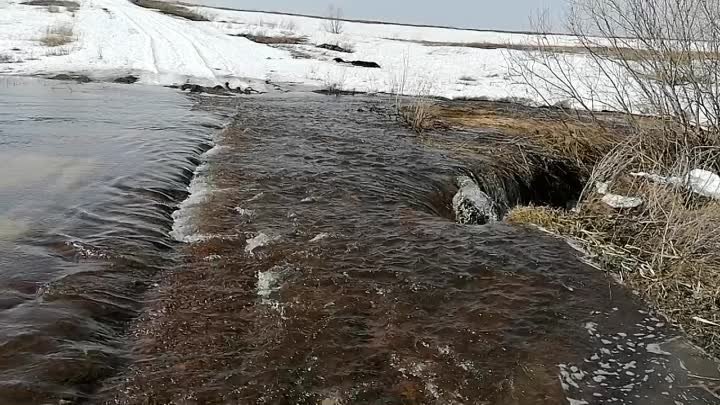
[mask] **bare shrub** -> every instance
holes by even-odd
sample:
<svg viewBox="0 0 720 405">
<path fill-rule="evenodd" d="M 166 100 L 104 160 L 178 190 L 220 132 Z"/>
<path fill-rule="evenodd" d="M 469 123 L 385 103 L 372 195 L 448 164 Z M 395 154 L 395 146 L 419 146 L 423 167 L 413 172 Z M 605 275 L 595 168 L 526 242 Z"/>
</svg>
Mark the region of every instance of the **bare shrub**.
<svg viewBox="0 0 720 405">
<path fill-rule="evenodd" d="M 11 63 L 15 61 L 14 57 L 12 55 L 6 54 L 0 54 L 0 63 Z"/>
<path fill-rule="evenodd" d="M 394 95 L 393 100 L 393 113 L 397 120 L 419 134 L 432 127 L 433 117 L 431 111 L 432 101 L 430 95 L 432 92 L 432 87 L 430 82 L 426 80 L 419 80 L 410 77 L 411 62 L 409 53 L 404 52 L 400 71 L 396 73 L 392 79 L 393 83 L 392 87 Z M 411 79 L 417 80 L 415 83 L 410 83 Z"/>
<path fill-rule="evenodd" d="M 289 20 L 284 20 L 279 23 L 278 26 L 281 30 L 293 32 L 297 30 L 297 24 L 292 20 L 287 19 Z"/>
<path fill-rule="evenodd" d="M 333 34 L 340 34 L 344 31 L 344 27 L 343 14 L 342 9 L 337 7 L 334 5 L 330 5 L 327 12 L 325 21 L 323 25 L 326 32 Z"/>
<path fill-rule="evenodd" d="M 398 108 L 398 118 L 415 132 L 420 134 L 428 129 L 432 126 L 433 117 L 431 113 L 431 100 L 426 96 L 414 96 L 406 99 L 403 105 Z"/>
<path fill-rule="evenodd" d="M 57 6 L 53 5 L 49 5 L 47 8 L 48 12 L 51 13 L 58 13 L 60 12 L 60 8 Z"/>
<path fill-rule="evenodd" d="M 323 80 L 322 92 L 327 94 L 338 95 L 345 93 L 346 71 L 347 70 L 343 70 L 338 74 L 327 73 Z"/>
<path fill-rule="evenodd" d="M 68 23 L 69 24 L 64 24 L 48 27 L 44 35 L 39 40 L 44 46 L 51 47 L 59 47 L 70 43 L 74 41 L 74 29 L 73 25 Z"/>
</svg>

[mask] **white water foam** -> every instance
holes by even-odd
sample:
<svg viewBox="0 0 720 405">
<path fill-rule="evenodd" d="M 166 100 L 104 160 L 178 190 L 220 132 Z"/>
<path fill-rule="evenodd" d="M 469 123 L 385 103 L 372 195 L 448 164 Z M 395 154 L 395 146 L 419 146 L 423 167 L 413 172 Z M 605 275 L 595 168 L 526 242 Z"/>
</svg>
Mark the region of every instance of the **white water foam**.
<svg viewBox="0 0 720 405">
<path fill-rule="evenodd" d="M 196 225 L 193 221 L 193 213 L 198 206 L 206 202 L 212 191 L 208 182 L 207 173 L 209 166 L 206 161 L 204 162 L 195 169 L 192 180 L 187 188 L 189 196 L 178 205 L 178 209 L 172 214 L 173 222 L 173 227 L 169 234 L 177 241 L 187 243 L 194 243 L 209 239 L 208 235 L 200 235 Z M 204 160 L 216 153 L 222 148 L 216 144 L 200 157 Z"/>
<path fill-rule="evenodd" d="M 257 274 L 257 295 L 264 299 L 269 299 L 271 294 L 279 289 L 280 273 L 271 269 L 264 272 L 259 271 Z"/>
<path fill-rule="evenodd" d="M 327 233 L 320 233 L 309 241 L 310 243 L 314 243 L 330 237 L 331 235 Z"/>
<path fill-rule="evenodd" d="M 273 241 L 278 239 L 277 237 L 273 237 L 261 232 L 253 238 L 246 241 L 247 244 L 245 248 L 245 252 L 249 254 L 250 256 L 254 256 L 254 250 L 260 247 L 266 246 Z"/>
</svg>

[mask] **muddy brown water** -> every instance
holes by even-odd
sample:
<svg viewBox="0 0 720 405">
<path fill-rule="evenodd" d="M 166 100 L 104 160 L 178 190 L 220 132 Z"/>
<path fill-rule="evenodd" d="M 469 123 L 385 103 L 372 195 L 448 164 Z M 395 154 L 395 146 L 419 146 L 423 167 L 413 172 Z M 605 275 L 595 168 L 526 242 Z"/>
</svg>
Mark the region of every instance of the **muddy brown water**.
<svg viewBox="0 0 720 405">
<path fill-rule="evenodd" d="M 132 328 L 133 362 L 120 376 L 106 381 L 98 397 L 107 404 L 717 404 L 717 366 L 601 271 L 583 263 L 567 243 L 534 230 L 499 223 L 487 226 L 466 226 L 453 223 L 449 205 L 454 177 L 474 166 L 428 146 L 386 116 L 383 98 L 339 97 L 293 94 L 242 99 L 229 129 L 223 133 L 202 177 L 211 189 L 186 213 L 191 219 L 180 235 L 192 242 L 181 248 L 182 263 L 148 294 L 149 304 Z"/>
<path fill-rule="evenodd" d="M 301 93 L 232 99 L 188 97 L 166 89 L 95 84 L 89 85 L 5 78 L 0 84 L 0 154 L 4 162 L 0 197 L 0 405 L 105 404 L 717 404 L 717 366 L 603 273 L 582 263 L 567 243 L 533 230 L 504 225 L 468 226 L 454 224 L 451 205 L 454 177 L 479 166 L 432 147 L 388 118 L 381 97 L 330 97 Z M 188 201 L 188 184 L 197 169 Z M 222 124 L 232 125 L 222 133 L 216 129 Z M 215 136 L 218 147 L 207 153 Z M 458 137 L 484 134 L 445 134 Z"/>
</svg>

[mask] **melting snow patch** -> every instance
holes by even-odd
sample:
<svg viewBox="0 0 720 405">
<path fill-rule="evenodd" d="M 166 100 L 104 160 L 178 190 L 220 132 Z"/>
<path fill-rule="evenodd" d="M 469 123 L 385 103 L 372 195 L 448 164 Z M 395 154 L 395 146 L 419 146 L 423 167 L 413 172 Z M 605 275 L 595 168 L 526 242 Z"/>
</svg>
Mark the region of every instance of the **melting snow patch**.
<svg viewBox="0 0 720 405">
<path fill-rule="evenodd" d="M 682 178 L 671 176 L 662 176 L 643 172 L 631 173 L 632 176 L 646 178 L 660 184 L 670 184 L 678 186 L 684 186 L 688 188 L 693 192 L 702 196 L 715 199 L 720 199 L 720 176 L 710 171 L 699 169 L 694 169 Z"/>
<path fill-rule="evenodd" d="M 703 196 L 715 199 L 720 199 L 720 176 L 709 171 L 698 169 L 690 171 L 686 178 L 688 187 L 694 192 Z"/>
<path fill-rule="evenodd" d="M 607 205 L 613 208 L 619 209 L 636 208 L 643 204 L 643 199 L 636 197 L 631 197 L 623 196 L 615 194 L 607 194 L 602 197 L 602 201 Z"/>
<path fill-rule="evenodd" d="M 643 199 L 635 197 L 630 197 L 609 193 L 609 182 L 595 182 L 596 191 L 600 194 L 603 195 L 602 200 L 605 204 L 613 208 L 619 209 L 634 208 L 638 207 L 643 204 Z"/>
</svg>

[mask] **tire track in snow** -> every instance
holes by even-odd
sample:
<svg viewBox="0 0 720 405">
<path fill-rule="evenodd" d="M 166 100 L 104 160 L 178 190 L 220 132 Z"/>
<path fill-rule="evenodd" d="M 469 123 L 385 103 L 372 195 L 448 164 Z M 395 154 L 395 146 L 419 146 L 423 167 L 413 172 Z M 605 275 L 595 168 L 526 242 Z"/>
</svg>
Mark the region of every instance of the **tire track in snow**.
<svg viewBox="0 0 720 405">
<path fill-rule="evenodd" d="M 207 60 L 202 54 L 200 50 L 194 40 L 186 35 L 180 31 L 175 31 L 175 34 L 185 39 L 190 45 L 195 53 L 212 77 L 217 81 L 217 76 L 214 71 L 213 67 L 211 67 Z M 162 17 L 165 18 L 167 17 Z"/>
<path fill-rule="evenodd" d="M 130 17 L 126 11 L 120 9 L 124 7 L 112 7 L 110 4 L 105 7 L 111 9 L 117 14 L 121 14 L 126 21 L 130 24 L 136 27 L 139 32 L 146 38 L 150 52 L 149 52 L 152 59 L 153 70 L 156 74 L 159 73 L 159 68 L 157 55 L 153 38 L 146 29 L 145 29 L 131 17 Z"/>
<path fill-rule="evenodd" d="M 177 24 L 173 18 L 164 16 L 148 10 L 138 10 L 138 17 L 142 12 L 147 26 L 153 30 L 156 35 L 156 39 L 160 39 L 167 44 L 167 49 L 178 57 L 174 58 L 178 61 L 188 60 L 187 56 L 183 50 L 191 50 L 196 56 L 190 60 L 196 61 L 188 67 L 202 67 L 208 73 L 207 77 L 211 78 L 217 81 L 217 77 L 214 71 L 202 54 L 197 46 L 196 41 L 184 34 L 180 28 L 173 26 Z M 181 39 L 184 43 L 179 47 L 177 43 L 177 39 Z M 182 62 L 183 65 L 188 66 L 187 62 Z M 142 21 L 134 23 L 141 25 Z M 195 76 L 195 74 L 190 75 Z"/>
</svg>

